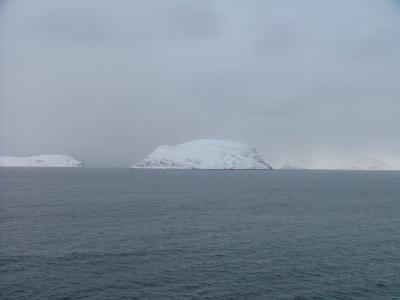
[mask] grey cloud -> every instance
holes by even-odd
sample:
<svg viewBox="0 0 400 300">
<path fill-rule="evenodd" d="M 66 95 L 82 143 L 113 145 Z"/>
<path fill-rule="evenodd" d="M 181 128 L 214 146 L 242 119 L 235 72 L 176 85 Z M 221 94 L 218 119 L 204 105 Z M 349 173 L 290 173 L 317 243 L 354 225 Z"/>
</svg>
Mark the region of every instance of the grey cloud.
<svg viewBox="0 0 400 300">
<path fill-rule="evenodd" d="M 141 158 L 159 144 L 172 144 L 199 138 L 224 138 L 243 141 L 257 147 L 266 155 L 283 158 L 296 156 L 302 159 L 324 151 L 345 153 L 347 148 L 349 155 L 376 150 L 377 142 L 382 153 L 400 151 L 398 135 L 400 128 L 396 112 L 400 110 L 398 83 L 400 72 L 399 36 L 397 32 L 400 10 L 393 9 L 393 1 L 357 0 L 315 1 L 311 0 L 259 1 L 121 1 L 112 4 L 108 1 L 41 1 L 13 1 L 3 5 L 0 32 L 0 154 L 21 155 L 56 152 L 70 154 L 93 166 L 109 165 L 126 166 Z"/>
<path fill-rule="evenodd" d="M 259 51 L 263 52 L 267 55 L 275 54 L 278 55 L 284 54 L 287 50 L 296 51 L 297 45 L 305 38 L 298 35 L 294 27 L 287 24 L 281 24 L 272 26 L 267 31 L 262 38 L 257 41 L 255 46 Z"/>
<path fill-rule="evenodd" d="M 78 44 L 105 47 L 114 47 L 134 45 L 156 41 L 162 43 L 183 39 L 206 38 L 218 34 L 221 28 L 223 18 L 218 13 L 210 1 L 205 1 L 200 5 L 194 3 L 190 4 L 185 1 L 170 0 L 166 1 L 121 1 L 111 6 L 105 0 L 96 2 L 71 0 L 58 2 L 48 1 L 42 1 L 44 10 L 30 9 L 22 11 L 25 20 L 14 22 L 10 19 L 9 37 L 16 40 L 28 41 L 32 43 L 54 43 L 64 47 L 65 45 L 72 46 Z M 12 18 L 14 7 L 10 4 L 8 19 Z"/>
<path fill-rule="evenodd" d="M 371 60 L 376 61 L 397 59 L 399 53 L 400 53 L 400 28 L 392 28 L 390 29 L 382 30 L 375 32 L 371 33 L 368 35 L 358 39 L 350 42 L 344 47 L 348 54 L 354 59 L 358 59 L 366 61 Z"/>
<path fill-rule="evenodd" d="M 61 43 L 61 46 L 69 46 L 74 43 L 91 44 L 110 42 L 110 37 L 107 31 L 107 18 L 97 15 L 89 10 L 77 10 L 69 7 L 60 12 L 59 9 L 54 8 L 42 15 L 37 16 L 37 18 L 33 20 L 20 30 L 19 34 L 24 36 L 19 38 L 31 39 L 40 43 L 49 42 Z"/>
<path fill-rule="evenodd" d="M 215 7 L 211 4 L 205 5 L 198 5 L 193 6 L 192 4 L 186 2 L 177 8 L 176 11 L 172 12 L 171 17 L 172 28 L 173 30 L 181 33 L 183 37 L 189 38 L 196 37 L 205 37 L 217 35 L 222 30 L 223 22 L 223 16 L 218 14 Z"/>
</svg>

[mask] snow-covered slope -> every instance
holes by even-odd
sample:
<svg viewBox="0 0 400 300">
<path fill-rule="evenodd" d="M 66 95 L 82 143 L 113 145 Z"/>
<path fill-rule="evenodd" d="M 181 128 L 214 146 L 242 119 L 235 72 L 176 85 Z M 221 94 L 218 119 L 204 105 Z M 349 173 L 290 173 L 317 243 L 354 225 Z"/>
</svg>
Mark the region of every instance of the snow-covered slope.
<svg viewBox="0 0 400 300">
<path fill-rule="evenodd" d="M 142 161 L 132 166 L 132 168 L 177 169 L 273 169 L 263 159 L 256 149 L 250 147 L 245 144 L 238 142 L 224 140 L 202 139 L 188 142 L 174 146 L 160 146 L 146 158 Z"/>
<path fill-rule="evenodd" d="M 400 170 L 400 164 L 397 163 L 393 161 L 388 161 L 383 159 L 377 158 L 364 158 L 366 159 L 362 159 L 356 160 L 357 161 L 351 163 L 347 163 L 341 166 L 341 169 L 350 170 Z"/>
<path fill-rule="evenodd" d="M 65 155 L 57 155 L 51 154 L 49 155 L 43 155 L 24 157 L 0 156 L 0 167 L 82 167 L 83 163 Z"/>
<path fill-rule="evenodd" d="M 373 157 L 361 157 L 357 158 L 346 159 L 320 160 L 313 161 L 297 160 L 291 160 L 287 161 L 281 165 L 281 169 L 295 169 L 299 170 L 303 169 L 312 169 L 319 170 L 317 169 L 328 170 L 400 170 L 400 164 L 398 160 L 394 159 L 384 159 Z"/>
</svg>

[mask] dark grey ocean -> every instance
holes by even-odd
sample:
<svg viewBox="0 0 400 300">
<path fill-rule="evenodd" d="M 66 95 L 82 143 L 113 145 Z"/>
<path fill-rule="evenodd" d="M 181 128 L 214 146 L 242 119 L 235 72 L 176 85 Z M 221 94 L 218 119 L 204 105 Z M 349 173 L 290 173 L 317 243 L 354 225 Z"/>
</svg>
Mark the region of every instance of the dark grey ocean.
<svg viewBox="0 0 400 300">
<path fill-rule="evenodd" d="M 0 174 L 0 299 L 299 299 L 400 299 L 400 172 L 302 171 L 171 171 L 114 169 L 2 168 Z"/>
</svg>

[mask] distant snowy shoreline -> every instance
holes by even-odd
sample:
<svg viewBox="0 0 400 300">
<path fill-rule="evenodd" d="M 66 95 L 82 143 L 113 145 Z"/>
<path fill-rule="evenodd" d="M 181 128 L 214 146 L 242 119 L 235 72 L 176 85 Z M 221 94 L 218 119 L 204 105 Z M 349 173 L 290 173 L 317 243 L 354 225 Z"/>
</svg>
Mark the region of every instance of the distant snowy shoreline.
<svg viewBox="0 0 400 300">
<path fill-rule="evenodd" d="M 142 160 L 130 166 L 130 168 L 135 169 L 172 170 L 172 169 L 185 170 L 299 170 L 354 171 L 400 171 L 400 160 L 393 156 L 383 158 L 379 155 L 373 156 L 359 156 L 355 158 L 340 159 L 333 156 L 328 159 L 319 158 L 311 159 L 274 159 L 269 156 L 265 160 L 257 150 L 243 143 L 234 141 L 211 139 L 203 139 L 186 142 L 175 146 L 164 145 L 157 148 Z M 26 157 L 0 156 L 0 167 L 83 167 L 84 163 L 73 158 L 67 155 L 57 154 L 45 154 Z"/>
<path fill-rule="evenodd" d="M 26 157 L 2 156 L 0 156 L 0 167 L 83 167 L 83 163 L 73 158 L 66 155 L 50 154 L 45 155 L 41 155 Z"/>
</svg>

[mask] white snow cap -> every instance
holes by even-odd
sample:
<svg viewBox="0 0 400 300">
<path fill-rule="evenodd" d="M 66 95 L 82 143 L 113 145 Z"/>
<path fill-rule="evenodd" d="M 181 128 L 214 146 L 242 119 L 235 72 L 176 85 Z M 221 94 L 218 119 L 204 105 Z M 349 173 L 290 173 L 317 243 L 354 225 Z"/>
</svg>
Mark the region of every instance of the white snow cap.
<svg viewBox="0 0 400 300">
<path fill-rule="evenodd" d="M 0 157 L 0 167 L 82 167 L 83 163 L 68 156 L 65 155 L 50 154 L 46 155 L 41 155 L 26 157 L 1 156 Z"/>
<path fill-rule="evenodd" d="M 180 144 L 176 146 L 161 146 L 140 162 L 132 166 L 132 168 L 176 169 L 273 169 L 270 165 L 266 163 L 256 149 L 239 142 L 225 140 L 207 139 L 201 139 Z"/>
</svg>

